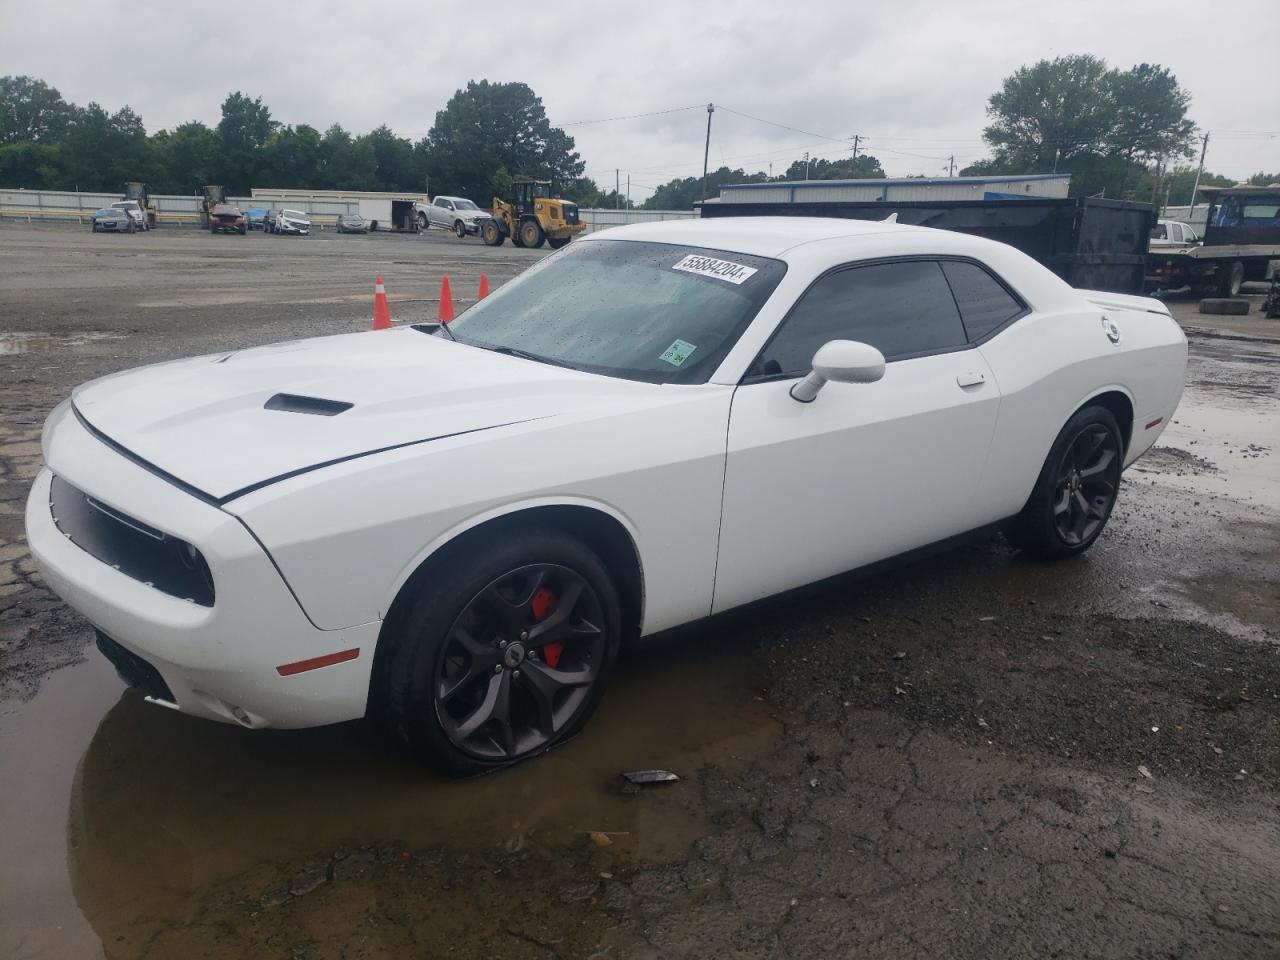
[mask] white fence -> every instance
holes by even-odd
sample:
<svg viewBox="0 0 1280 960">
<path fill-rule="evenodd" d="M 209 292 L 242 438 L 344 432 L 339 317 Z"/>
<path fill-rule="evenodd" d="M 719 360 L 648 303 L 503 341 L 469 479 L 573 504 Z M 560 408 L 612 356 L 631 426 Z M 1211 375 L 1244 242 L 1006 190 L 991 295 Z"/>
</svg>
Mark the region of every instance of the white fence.
<svg viewBox="0 0 1280 960">
<path fill-rule="evenodd" d="M 660 210 L 579 209 L 579 218 L 587 224 L 587 232 L 633 223 L 655 222 L 676 219 L 695 219 L 700 215 L 695 211 Z"/>
<path fill-rule="evenodd" d="M 0 189 L 0 218 L 30 220 L 72 220 L 83 222 L 96 211 L 122 199 L 123 193 L 98 193 L 63 191 L 12 190 Z M 199 226 L 202 196 L 153 195 L 149 198 L 157 209 L 157 222 L 162 225 Z M 327 199 L 307 199 L 289 198 L 287 205 L 313 216 L 317 222 L 330 223 L 340 214 L 358 212 L 358 202 Z M 246 211 L 255 206 L 277 207 L 285 204 L 245 197 L 228 197 L 226 201 Z"/>
<path fill-rule="evenodd" d="M 0 219 L 45 220 L 73 220 L 84 223 L 92 213 L 122 199 L 122 193 L 92 193 L 84 192 L 0 189 Z M 340 213 L 358 214 L 358 199 L 340 200 L 329 197 L 259 196 L 255 197 L 229 197 L 227 201 L 246 211 L 255 206 L 274 208 L 285 206 L 308 213 L 319 224 L 331 224 Z M 583 208 L 578 212 L 589 232 L 625 224 L 697 218 L 696 211 L 592 209 Z M 202 198 L 198 196 L 152 195 L 150 199 L 156 206 L 158 223 L 162 225 L 199 225 Z"/>
</svg>

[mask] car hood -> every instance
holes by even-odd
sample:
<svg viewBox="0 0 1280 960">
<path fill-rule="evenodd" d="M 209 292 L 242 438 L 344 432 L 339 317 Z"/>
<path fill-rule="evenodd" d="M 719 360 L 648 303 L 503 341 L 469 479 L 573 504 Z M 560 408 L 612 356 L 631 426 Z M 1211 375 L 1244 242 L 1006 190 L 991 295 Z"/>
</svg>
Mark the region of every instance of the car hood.
<svg viewBox="0 0 1280 960">
<path fill-rule="evenodd" d="M 475 432 L 519 429 L 519 425 L 566 415 L 597 415 L 654 398 L 662 387 L 588 374 L 482 350 L 409 329 L 316 338 L 161 364 L 113 375 L 76 388 L 72 400 L 79 418 L 108 442 L 209 499 L 223 502 L 302 472 L 399 447 Z"/>
</svg>

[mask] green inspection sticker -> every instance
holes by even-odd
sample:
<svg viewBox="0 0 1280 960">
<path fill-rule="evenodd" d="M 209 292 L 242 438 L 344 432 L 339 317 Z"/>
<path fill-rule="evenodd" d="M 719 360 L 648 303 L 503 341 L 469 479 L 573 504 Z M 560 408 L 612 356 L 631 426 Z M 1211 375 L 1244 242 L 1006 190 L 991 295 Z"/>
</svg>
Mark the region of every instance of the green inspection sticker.
<svg viewBox="0 0 1280 960">
<path fill-rule="evenodd" d="M 677 367 L 681 367 L 695 350 L 696 346 L 681 339 L 676 339 L 658 359 Z"/>
</svg>

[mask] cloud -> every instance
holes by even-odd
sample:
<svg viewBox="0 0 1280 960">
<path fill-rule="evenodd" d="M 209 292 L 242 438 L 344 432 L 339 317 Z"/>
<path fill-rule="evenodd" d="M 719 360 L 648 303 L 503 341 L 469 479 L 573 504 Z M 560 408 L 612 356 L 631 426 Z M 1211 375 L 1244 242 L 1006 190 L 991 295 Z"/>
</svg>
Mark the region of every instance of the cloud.
<svg viewBox="0 0 1280 960">
<path fill-rule="evenodd" d="M 193 119 L 216 123 L 221 102 L 233 89 L 264 98 L 276 119 L 324 128 L 335 122 L 359 133 L 385 122 L 403 136 L 420 139 L 452 93 L 471 79 L 524 80 L 541 96 L 555 124 L 692 106 L 697 108 L 648 118 L 569 127 L 591 175 L 611 186 L 614 169 L 632 173 L 634 198 L 670 177 L 700 175 L 708 100 L 807 132 L 796 133 L 719 110 L 714 116 L 710 163 L 779 170 L 806 151 L 828 158 L 847 154 L 850 145 L 825 139 L 858 135 L 891 175 L 940 174 L 952 154 L 961 166 L 984 155 L 985 100 L 1014 68 L 1044 57 L 1090 51 L 1123 68 L 1142 60 L 1168 65 L 1193 96 L 1192 117 L 1212 132 L 1208 167 L 1241 178 L 1261 168 L 1280 170 L 1280 87 L 1272 79 L 1279 22 L 1273 0 L 1223 0 L 1214 6 L 1215 30 L 1229 23 L 1230 43 L 1219 45 L 1198 33 L 1204 7 L 1186 0 L 1168 0 L 1157 8 L 1138 0 L 1090 0 L 1057 7 L 978 0 L 965 4 L 919 0 L 812 0 L 807 4 L 652 1 L 628 6 L 573 0 L 540 6 L 508 2 L 231 2 L 204 5 L 122 0 L 111 5 L 52 0 L 37 5 L 1 0 L 0 69 L 44 78 L 74 102 L 134 107 L 152 131 Z"/>
</svg>

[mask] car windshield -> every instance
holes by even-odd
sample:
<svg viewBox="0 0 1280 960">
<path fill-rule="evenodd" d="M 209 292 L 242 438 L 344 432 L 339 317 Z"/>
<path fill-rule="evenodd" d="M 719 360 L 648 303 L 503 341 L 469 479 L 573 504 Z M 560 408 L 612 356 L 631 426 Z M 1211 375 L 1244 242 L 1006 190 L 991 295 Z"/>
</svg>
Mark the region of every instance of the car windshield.
<svg viewBox="0 0 1280 960">
<path fill-rule="evenodd" d="M 283 216 L 290 219 L 301 220 L 307 220 L 308 218 L 306 214 L 299 211 L 287 209 L 283 211 Z"/>
<path fill-rule="evenodd" d="M 529 358 L 616 377 L 659 383 L 704 383 L 780 281 L 786 269 L 782 262 L 762 257 L 664 243 L 594 240 L 578 243 L 546 259 L 465 312 L 448 327 L 457 340 L 487 349 L 524 354 Z"/>
<path fill-rule="evenodd" d="M 455 201 L 456 210 L 475 210 L 480 209 L 472 201 L 466 199 L 462 199 Z"/>
</svg>

